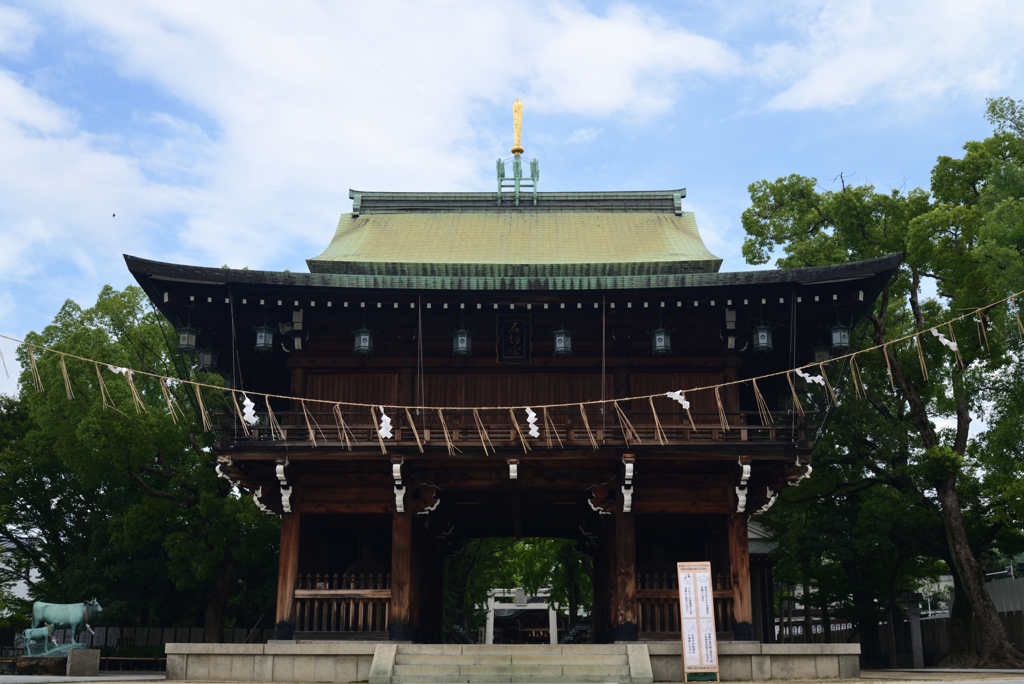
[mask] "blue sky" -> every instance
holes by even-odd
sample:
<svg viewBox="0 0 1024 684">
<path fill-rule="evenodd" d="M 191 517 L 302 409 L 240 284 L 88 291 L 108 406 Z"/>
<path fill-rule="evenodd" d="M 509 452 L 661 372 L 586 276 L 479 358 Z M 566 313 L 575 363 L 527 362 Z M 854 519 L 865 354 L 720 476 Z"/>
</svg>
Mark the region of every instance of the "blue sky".
<svg viewBox="0 0 1024 684">
<path fill-rule="evenodd" d="M 742 270 L 740 213 L 748 205 L 748 184 L 793 173 L 814 176 L 826 188 L 837 175 L 881 188 L 926 187 L 937 155 L 959 155 L 963 142 L 990 134 L 983 116 L 985 96 L 1024 97 L 1019 61 L 1024 53 L 1024 5 L 1013 1 L 839 2 L 496 3 L 473 1 L 282 2 L 174 0 L 0 2 L 0 332 L 20 337 L 47 324 L 67 297 L 89 306 L 103 284 L 129 285 L 121 254 L 203 265 L 299 270 L 328 244 L 339 215 L 349 209 L 348 190 L 493 190 L 495 158 L 509 156 L 512 102 L 519 97 L 525 104 L 524 148 L 541 162 L 541 190 L 686 189 L 708 248 L 725 259 L 723 270 Z M 10 367 L 14 345 L 0 341 Z M 0 377 L 0 391 L 13 392 L 14 383 Z"/>
</svg>

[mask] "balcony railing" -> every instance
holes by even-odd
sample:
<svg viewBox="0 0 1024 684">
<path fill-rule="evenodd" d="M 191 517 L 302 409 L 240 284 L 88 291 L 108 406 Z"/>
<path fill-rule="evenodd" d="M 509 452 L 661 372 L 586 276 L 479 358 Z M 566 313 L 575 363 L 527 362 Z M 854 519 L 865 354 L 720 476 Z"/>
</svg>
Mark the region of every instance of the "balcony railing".
<svg viewBox="0 0 1024 684">
<path fill-rule="evenodd" d="M 631 411 L 629 420 L 635 434 L 623 429 L 613 410 L 603 415 L 597 407 L 588 407 L 587 424 L 583 419 L 578 407 L 548 409 L 549 426 L 539 412 L 537 424 L 541 432 L 539 440 L 526 437 L 528 428 L 525 415 L 516 415 L 518 432 L 508 411 L 477 411 L 486 434 L 487 446 L 521 448 L 520 431 L 533 449 L 555 447 L 589 448 L 594 444 L 611 446 L 713 444 L 796 446 L 814 434 L 816 414 L 809 412 L 803 417 L 791 412 L 771 412 L 772 424 L 763 425 L 757 412 L 745 411 L 726 413 L 727 429 L 717 413 L 692 412 L 693 425 L 684 412 L 658 411 L 661 435 L 651 411 Z M 342 423 L 334 412 L 326 411 L 290 411 L 274 412 L 280 428 L 271 426 L 267 413 L 257 413 L 258 422 L 244 430 L 239 418 L 231 413 L 220 413 L 214 418 L 224 436 L 235 447 L 255 446 L 268 447 L 278 443 L 291 447 L 321 445 L 358 449 L 378 449 L 378 424 L 372 424 L 370 410 L 341 412 Z M 445 410 L 442 422 L 436 411 L 410 412 L 416 429 L 410 426 L 403 409 L 390 414 L 394 437 L 386 442 L 391 448 L 417 449 L 419 444 L 425 447 L 446 447 L 449 440 L 459 448 L 482 448 L 484 438 L 471 410 Z"/>
<path fill-rule="evenodd" d="M 365 575 L 359 574 L 324 576 L 307 574 L 299 576 L 295 592 L 296 622 L 295 630 L 303 632 L 382 632 L 388 629 L 388 613 L 391 597 L 390 574 Z"/>
<path fill-rule="evenodd" d="M 680 616 L 678 578 L 674 573 L 638 575 L 636 579 L 637 608 L 639 619 L 639 631 L 651 638 L 659 638 L 655 635 L 680 634 Z M 731 582 L 728 576 L 719 574 L 715 578 L 713 598 L 716 628 L 719 632 L 731 631 L 733 624 L 733 598 Z"/>
</svg>

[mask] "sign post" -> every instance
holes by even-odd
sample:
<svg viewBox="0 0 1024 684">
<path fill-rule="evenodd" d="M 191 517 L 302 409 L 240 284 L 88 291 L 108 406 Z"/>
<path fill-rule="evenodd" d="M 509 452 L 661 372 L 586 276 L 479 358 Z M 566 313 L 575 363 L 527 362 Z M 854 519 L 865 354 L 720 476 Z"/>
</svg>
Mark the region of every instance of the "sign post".
<svg viewBox="0 0 1024 684">
<path fill-rule="evenodd" d="M 677 567 L 682 633 L 683 682 L 698 681 L 720 681 L 711 574 L 710 562 L 678 562 Z"/>
</svg>

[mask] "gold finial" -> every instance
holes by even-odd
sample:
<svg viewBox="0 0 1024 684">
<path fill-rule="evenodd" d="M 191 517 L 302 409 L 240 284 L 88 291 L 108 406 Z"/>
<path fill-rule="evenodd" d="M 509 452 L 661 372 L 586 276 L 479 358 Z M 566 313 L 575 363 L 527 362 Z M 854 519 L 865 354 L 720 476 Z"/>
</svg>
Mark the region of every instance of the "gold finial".
<svg viewBox="0 0 1024 684">
<path fill-rule="evenodd" d="M 513 105 L 514 123 L 514 147 L 510 150 L 517 158 L 525 151 L 521 145 L 522 122 L 523 106 L 518 98 Z"/>
</svg>

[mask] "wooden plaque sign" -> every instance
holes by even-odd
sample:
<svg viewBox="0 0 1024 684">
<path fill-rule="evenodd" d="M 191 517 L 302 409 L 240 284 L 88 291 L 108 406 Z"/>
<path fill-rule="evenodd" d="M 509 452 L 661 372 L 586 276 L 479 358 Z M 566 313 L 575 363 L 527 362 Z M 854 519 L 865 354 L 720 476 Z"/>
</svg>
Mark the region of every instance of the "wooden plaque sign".
<svg viewBox="0 0 1024 684">
<path fill-rule="evenodd" d="M 497 317 L 497 359 L 498 363 L 513 364 L 529 363 L 531 356 L 531 320 L 529 315 L 517 314 L 499 315 Z"/>
<path fill-rule="evenodd" d="M 719 672 L 711 567 L 709 562 L 678 562 L 677 568 L 681 615 L 682 651 L 684 681 L 720 681 Z"/>
</svg>

